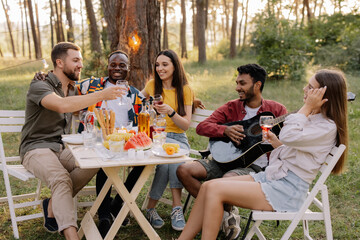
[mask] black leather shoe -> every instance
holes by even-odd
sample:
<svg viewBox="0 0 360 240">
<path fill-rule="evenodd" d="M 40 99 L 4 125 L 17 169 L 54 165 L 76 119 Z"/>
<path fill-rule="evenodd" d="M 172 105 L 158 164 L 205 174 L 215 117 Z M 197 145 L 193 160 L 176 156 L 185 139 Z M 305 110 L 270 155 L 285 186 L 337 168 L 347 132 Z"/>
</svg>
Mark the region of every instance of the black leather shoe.
<svg viewBox="0 0 360 240">
<path fill-rule="evenodd" d="M 105 237 L 109 230 L 111 226 L 111 220 L 107 218 L 104 218 L 99 220 L 99 224 L 98 228 L 100 233 L 102 237 L 102 238 L 106 238 Z"/>
<path fill-rule="evenodd" d="M 46 199 L 44 199 L 42 203 L 44 218 L 44 226 L 46 230 L 52 233 L 54 233 L 58 231 L 58 225 L 55 218 L 52 218 L 48 217 L 48 207 L 50 199 L 48 198 Z"/>
</svg>

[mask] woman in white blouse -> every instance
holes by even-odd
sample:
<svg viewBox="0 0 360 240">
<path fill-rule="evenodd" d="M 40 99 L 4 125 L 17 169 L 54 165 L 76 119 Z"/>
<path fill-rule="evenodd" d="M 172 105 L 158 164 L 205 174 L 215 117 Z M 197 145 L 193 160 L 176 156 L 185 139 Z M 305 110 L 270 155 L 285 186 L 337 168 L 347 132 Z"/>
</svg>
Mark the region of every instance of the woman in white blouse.
<svg viewBox="0 0 360 240">
<path fill-rule="evenodd" d="M 298 112 L 287 116 L 278 139 L 271 131 L 264 138 L 275 148 L 270 155 L 269 165 L 265 171 L 251 175 L 217 179 L 206 182 L 202 185 L 199 193 L 187 223 L 178 240 L 193 239 L 202 229 L 202 239 L 216 239 L 222 221 L 224 204 L 234 205 L 248 209 L 274 211 L 286 211 L 291 212 L 298 211 L 306 197 L 310 184 L 316 176 L 322 163 L 334 145 L 343 144 L 347 145 L 348 141 L 347 116 L 347 91 L 346 80 L 341 72 L 330 70 L 321 70 L 310 78 L 308 85 L 304 87 L 304 104 Z M 341 173 L 346 160 L 346 151 L 332 171 L 336 174 Z"/>
</svg>

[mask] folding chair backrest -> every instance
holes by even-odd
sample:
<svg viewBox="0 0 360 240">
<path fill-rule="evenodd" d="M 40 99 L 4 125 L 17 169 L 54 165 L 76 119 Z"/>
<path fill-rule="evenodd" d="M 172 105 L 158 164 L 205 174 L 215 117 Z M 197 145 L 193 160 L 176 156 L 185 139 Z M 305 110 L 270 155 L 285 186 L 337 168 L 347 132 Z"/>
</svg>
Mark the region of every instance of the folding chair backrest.
<svg viewBox="0 0 360 240">
<path fill-rule="evenodd" d="M 194 113 L 192 115 L 190 126 L 190 128 L 196 128 L 198 124 L 204 120 L 212 114 L 213 112 L 212 110 L 208 110 L 197 108 L 196 108 Z"/>
<path fill-rule="evenodd" d="M 245 239 L 251 239 L 255 233 L 261 239 L 265 239 L 259 228 L 260 225 L 263 220 L 290 220 L 291 222 L 281 239 L 289 239 L 301 219 L 303 222 L 304 236 L 308 239 L 312 239 L 310 236 L 308 222 L 310 220 L 319 220 L 324 221 L 326 234 L 326 239 L 332 239 L 332 232 L 328 191 L 325 182 L 334 167 L 343 153 L 346 147 L 346 146 L 342 144 L 338 147 L 334 146 L 320 169 L 319 176 L 303 204 L 298 212 L 282 212 L 260 211 L 252 210 L 253 218 L 255 222 L 253 226 L 250 230 Z M 312 203 L 316 205 L 320 211 L 310 211 L 309 208 Z M 316 197 L 319 192 L 321 193 L 321 200 L 317 199 Z"/>
<path fill-rule="evenodd" d="M 15 209 L 22 208 L 31 207 L 31 206 L 35 207 L 41 204 L 39 198 L 41 187 L 41 183 L 39 179 L 37 182 L 37 187 L 35 192 L 31 193 L 26 192 L 18 195 L 13 195 L 11 187 L 9 175 L 11 175 L 23 181 L 26 181 L 35 177 L 29 172 L 20 164 L 6 164 L 10 162 L 20 161 L 20 156 L 6 157 L 5 152 L 3 138 L 3 133 L 20 133 L 23 125 L 25 121 L 25 111 L 4 110 L 0 110 L 0 149 L 1 167 L 0 167 L 3 172 L 4 181 L 6 190 L 6 197 L 1 197 L 0 202 L 8 202 L 12 225 L 14 237 L 19 239 L 19 234 L 17 224 L 17 222 L 37 218 L 39 218 L 43 216 L 42 212 L 30 214 L 19 216 L 16 215 Z M 21 203 L 15 203 L 17 201 L 22 200 Z M 28 200 L 24 202 L 25 198 Z"/>
</svg>

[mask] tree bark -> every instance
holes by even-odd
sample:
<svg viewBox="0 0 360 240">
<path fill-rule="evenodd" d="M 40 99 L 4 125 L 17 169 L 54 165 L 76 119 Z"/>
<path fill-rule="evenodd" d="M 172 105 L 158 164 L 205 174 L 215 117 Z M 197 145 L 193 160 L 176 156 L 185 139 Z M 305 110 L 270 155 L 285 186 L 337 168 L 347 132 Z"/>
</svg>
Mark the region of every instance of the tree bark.
<svg viewBox="0 0 360 240">
<path fill-rule="evenodd" d="M 51 38 L 51 48 L 55 47 L 54 46 L 54 27 L 53 23 L 54 17 L 53 5 L 51 0 L 49 0 L 50 12 L 50 22 Z"/>
<path fill-rule="evenodd" d="M 22 40 L 22 56 L 25 56 L 25 39 L 24 24 L 23 13 L 23 9 L 21 0 L 19 0 L 19 5 L 21 13 L 21 24 Z"/>
<path fill-rule="evenodd" d="M 1 45 L 0 48 L 0 56 L 3 57 L 4 57 L 2 50 L 1 49 Z"/>
<path fill-rule="evenodd" d="M 248 12 L 248 4 L 249 0 L 246 0 L 245 14 L 245 18 L 244 29 L 243 40 L 242 47 L 245 47 L 246 45 L 246 40 L 247 28 Z"/>
<path fill-rule="evenodd" d="M 35 5 L 36 16 L 37 30 L 37 36 L 39 44 L 39 50 L 41 54 L 42 57 L 42 46 L 41 41 L 40 26 L 38 12 L 38 6 L 36 2 Z"/>
<path fill-rule="evenodd" d="M 72 14 L 71 9 L 72 11 L 70 0 L 65 0 L 65 6 L 66 16 L 69 28 L 68 27 L 67 34 L 67 41 L 71 42 L 75 42 L 74 35 L 74 29 L 72 19 Z"/>
<path fill-rule="evenodd" d="M 227 0 L 223 0 L 224 9 L 225 21 L 225 28 L 226 38 L 229 38 L 229 2 L 228 4 Z"/>
<path fill-rule="evenodd" d="M 24 9 L 25 17 L 26 27 L 27 37 L 28 47 L 29 59 L 31 59 L 32 58 L 31 49 L 30 35 L 29 32 L 28 20 L 27 15 L 27 0 L 24 0 Z"/>
<path fill-rule="evenodd" d="M 233 15 L 231 31 L 230 44 L 230 58 L 234 58 L 236 55 L 236 38 L 237 20 L 238 2 L 238 0 L 234 0 L 233 7 Z"/>
<path fill-rule="evenodd" d="M 115 0 L 102 0 L 101 2 L 104 12 L 104 17 L 107 23 L 107 33 L 108 39 L 110 43 L 110 47 L 111 51 L 115 51 L 117 48 L 119 41 L 119 29 L 118 31 L 120 24 L 120 5 L 121 1 Z"/>
<path fill-rule="evenodd" d="M 35 51 L 35 58 L 37 59 L 41 59 L 42 57 L 41 52 L 39 46 L 39 42 L 37 36 L 37 35 L 34 18 L 33 13 L 32 4 L 31 0 L 27 0 L 29 13 L 31 27 L 33 38 L 34 45 Z"/>
<path fill-rule="evenodd" d="M 242 29 L 242 25 L 244 14 L 244 0 L 243 0 L 241 5 L 241 9 L 242 13 L 241 18 L 239 22 L 239 31 L 238 46 L 240 49 L 241 45 L 241 39 Z"/>
<path fill-rule="evenodd" d="M 84 19 L 83 14 L 84 16 L 83 12 L 84 8 L 83 10 L 83 0 L 80 0 L 80 6 L 81 22 L 81 30 L 82 44 L 83 54 L 85 54 L 85 50 L 84 52 L 85 46 L 85 36 L 84 32 L 85 34 L 84 25 Z"/>
<path fill-rule="evenodd" d="M 186 11 L 185 0 L 181 0 L 181 13 L 182 18 L 180 26 L 180 40 L 181 54 L 181 58 L 188 58 L 187 53 L 186 33 Z"/>
<path fill-rule="evenodd" d="M 90 0 L 85 0 L 85 3 L 87 15 L 88 21 L 89 19 L 90 36 L 91 42 L 90 40 L 91 46 L 91 50 L 101 54 L 101 48 L 99 30 L 98 32 L 97 25 L 95 15 L 93 8 L 92 1 Z"/>
<path fill-rule="evenodd" d="M 11 43 L 12 49 L 13 57 L 16 58 L 16 54 L 14 42 L 12 32 L 12 28 L 11 23 L 9 18 L 7 6 L 5 8 L 5 5 L 3 1 L 4 0 L 1 0 L 2 5 L 4 10 L 7 24 L 9 32 L 9 35 Z"/>
<path fill-rule="evenodd" d="M 163 14 L 164 12 L 163 21 L 163 44 L 162 49 L 168 49 L 168 37 L 167 20 L 167 0 L 163 0 Z"/>
<path fill-rule="evenodd" d="M 197 14 L 197 24 L 198 50 L 198 62 L 201 63 L 205 63 L 206 61 L 206 49 L 205 30 L 205 0 L 196 0 Z"/>
<path fill-rule="evenodd" d="M 192 17 L 193 33 L 193 47 L 197 47 L 198 46 L 197 35 L 197 22 L 196 18 L 197 20 L 196 14 L 197 14 L 195 10 L 196 9 L 196 5 L 195 0 L 192 0 L 192 13 L 193 13 Z"/>
<path fill-rule="evenodd" d="M 63 34 L 61 33 L 62 29 L 61 25 L 62 25 L 60 17 L 59 8 L 57 2 L 57 0 L 54 0 L 55 11 L 56 17 L 55 25 L 56 35 L 57 42 L 62 42 L 65 40 L 62 38 Z"/>
<path fill-rule="evenodd" d="M 131 68 L 128 75 L 128 79 L 132 85 L 139 89 L 143 89 L 147 81 L 151 78 L 154 67 L 155 58 L 160 50 L 161 29 L 160 26 L 160 2 L 157 0 L 150 0 L 146 1 L 138 0 L 123 0 L 119 5 L 121 16 L 121 21 L 119 29 L 119 44 L 118 48 L 123 50 L 129 53 L 130 63 Z"/>
<path fill-rule="evenodd" d="M 62 41 L 65 41 L 64 27 L 62 26 L 64 25 L 63 22 L 62 18 L 63 14 L 63 1 L 61 0 L 59 0 L 59 7 L 58 5 L 59 9 L 59 27 Z"/>
</svg>

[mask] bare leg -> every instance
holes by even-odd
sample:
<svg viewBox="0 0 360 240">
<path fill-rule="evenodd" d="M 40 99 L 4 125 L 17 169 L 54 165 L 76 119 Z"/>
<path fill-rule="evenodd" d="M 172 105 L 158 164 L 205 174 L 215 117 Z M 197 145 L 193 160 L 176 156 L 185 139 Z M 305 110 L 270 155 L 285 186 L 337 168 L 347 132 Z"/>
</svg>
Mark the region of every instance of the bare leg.
<svg viewBox="0 0 360 240">
<path fill-rule="evenodd" d="M 171 189 L 172 194 L 173 202 L 172 206 L 173 208 L 177 206 L 182 206 L 181 201 L 181 194 L 182 188 L 171 188 Z"/>
<path fill-rule="evenodd" d="M 239 175 L 233 172 L 229 172 L 225 174 L 224 173 L 223 178 L 234 177 L 239 176 Z M 232 205 L 224 204 L 224 211 L 231 212 L 232 208 Z"/>
<path fill-rule="evenodd" d="M 184 229 L 178 239 L 179 240 L 189 240 L 194 239 L 197 233 L 200 232 L 202 226 L 204 211 L 205 191 L 205 187 L 201 186 L 199 193 L 196 199 L 188 220 L 186 225 Z"/>
<path fill-rule="evenodd" d="M 177 176 L 185 188 L 192 196 L 196 198 L 200 189 L 201 184 L 200 180 L 201 181 L 205 179 L 207 175 L 206 170 L 203 166 L 203 165 L 196 161 L 194 161 L 194 162 L 182 164 L 177 169 Z"/>
<path fill-rule="evenodd" d="M 67 240 L 80 240 L 80 239 L 77 234 L 77 229 L 74 227 L 71 227 L 64 229 L 63 232 L 64 235 Z"/>
<path fill-rule="evenodd" d="M 158 200 L 154 200 L 156 199 L 149 198 L 148 205 L 147 204 L 147 209 L 154 208 L 155 208 L 156 204 L 157 204 Z"/>
<path fill-rule="evenodd" d="M 204 212 L 202 228 L 202 239 L 216 239 L 220 226 L 223 213 L 223 204 L 229 204 L 238 206 L 243 208 L 252 209 L 272 211 L 273 210 L 271 206 L 268 202 L 261 188 L 260 183 L 254 182 L 253 177 L 246 175 L 248 176 L 242 176 L 212 180 L 203 184 L 205 189 L 204 193 L 205 195 L 204 208 L 213 210 Z"/>
<path fill-rule="evenodd" d="M 52 198 L 50 198 L 48 205 L 48 210 L 47 208 L 48 212 L 47 216 L 48 215 L 47 217 L 52 218 L 54 218 L 55 217 L 53 213 L 52 206 Z"/>
</svg>

